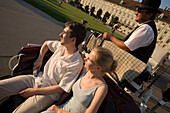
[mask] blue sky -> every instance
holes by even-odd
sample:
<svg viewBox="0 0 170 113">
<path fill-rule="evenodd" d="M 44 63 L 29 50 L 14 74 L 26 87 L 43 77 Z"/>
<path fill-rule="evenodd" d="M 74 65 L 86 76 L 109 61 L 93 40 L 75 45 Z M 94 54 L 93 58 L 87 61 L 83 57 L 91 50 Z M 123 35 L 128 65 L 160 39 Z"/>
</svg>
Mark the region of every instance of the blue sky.
<svg viewBox="0 0 170 113">
<path fill-rule="evenodd" d="M 168 8 L 170 8 L 170 0 L 161 0 L 161 3 L 160 8 L 162 8 L 162 9 L 167 5 Z M 143 0 L 139 0 L 141 1 Z"/>
<path fill-rule="evenodd" d="M 162 9 L 167 5 L 169 9 L 170 7 L 170 0 L 162 0 L 161 3 L 160 9 L 161 7 Z"/>
</svg>

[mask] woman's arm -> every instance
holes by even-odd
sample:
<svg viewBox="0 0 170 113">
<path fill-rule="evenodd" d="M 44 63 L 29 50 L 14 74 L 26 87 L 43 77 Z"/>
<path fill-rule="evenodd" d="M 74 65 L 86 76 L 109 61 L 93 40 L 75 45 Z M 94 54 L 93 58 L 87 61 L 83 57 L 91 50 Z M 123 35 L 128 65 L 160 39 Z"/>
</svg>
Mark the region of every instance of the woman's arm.
<svg viewBox="0 0 170 113">
<path fill-rule="evenodd" d="M 108 87 L 104 85 L 104 86 L 99 87 L 96 92 L 92 101 L 90 105 L 85 112 L 86 113 L 97 113 L 98 110 L 103 101 L 106 96 L 108 91 Z"/>
</svg>

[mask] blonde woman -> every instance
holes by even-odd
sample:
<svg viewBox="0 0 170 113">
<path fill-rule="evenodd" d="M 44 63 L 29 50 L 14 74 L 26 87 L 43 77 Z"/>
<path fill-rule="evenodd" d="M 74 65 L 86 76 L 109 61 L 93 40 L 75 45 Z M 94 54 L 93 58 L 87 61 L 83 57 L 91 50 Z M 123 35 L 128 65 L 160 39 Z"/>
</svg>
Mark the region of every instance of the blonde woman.
<svg viewBox="0 0 170 113">
<path fill-rule="evenodd" d="M 107 49 L 99 47 L 98 47 L 94 49 L 93 49 L 87 58 L 85 58 L 85 63 L 84 67 L 87 69 L 86 73 L 83 74 L 72 87 L 73 95 L 70 100 L 69 100 L 64 104 L 60 106 L 53 105 L 45 111 L 42 113 L 68 113 L 72 112 L 81 113 L 96 113 L 98 110 L 108 91 L 108 87 L 103 78 L 104 73 L 109 72 L 113 72 L 116 67 L 116 64 L 114 60 L 111 52 Z"/>
</svg>

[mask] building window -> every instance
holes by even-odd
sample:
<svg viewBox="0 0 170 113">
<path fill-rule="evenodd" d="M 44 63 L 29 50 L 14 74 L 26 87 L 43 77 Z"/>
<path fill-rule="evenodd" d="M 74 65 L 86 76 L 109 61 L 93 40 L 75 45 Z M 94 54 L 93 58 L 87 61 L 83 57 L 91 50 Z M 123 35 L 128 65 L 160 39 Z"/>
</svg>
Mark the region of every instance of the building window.
<svg viewBox="0 0 170 113">
<path fill-rule="evenodd" d="M 118 13 L 121 14 L 121 11 Z"/>
<path fill-rule="evenodd" d="M 170 39 L 169 39 L 166 41 L 167 45 L 170 41 Z"/>
<path fill-rule="evenodd" d="M 159 39 L 160 40 L 164 39 L 163 38 L 162 35 Z"/>
<path fill-rule="evenodd" d="M 162 23 L 162 25 L 165 25 L 165 23 Z"/>
<path fill-rule="evenodd" d="M 157 30 L 160 31 L 160 28 Z"/>
<path fill-rule="evenodd" d="M 167 34 L 167 31 L 165 31 L 164 34 Z"/>
<path fill-rule="evenodd" d="M 132 27 L 134 27 L 136 25 L 133 23 Z"/>
</svg>

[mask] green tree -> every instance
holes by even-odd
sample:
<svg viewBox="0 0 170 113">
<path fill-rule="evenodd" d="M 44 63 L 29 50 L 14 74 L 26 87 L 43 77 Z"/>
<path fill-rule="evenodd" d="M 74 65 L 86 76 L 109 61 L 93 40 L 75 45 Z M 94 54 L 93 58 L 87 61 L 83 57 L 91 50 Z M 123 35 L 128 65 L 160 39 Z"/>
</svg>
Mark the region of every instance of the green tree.
<svg viewBox="0 0 170 113">
<path fill-rule="evenodd" d="M 107 22 L 107 18 L 108 20 L 111 14 L 108 12 L 106 12 L 103 17 L 102 20 L 103 22 Z"/>
<path fill-rule="evenodd" d="M 75 2 L 72 0 L 70 0 L 69 3 L 70 5 L 75 6 Z"/>
<path fill-rule="evenodd" d="M 97 12 L 96 18 L 100 19 L 101 21 L 101 15 L 103 11 L 101 10 L 103 9 L 99 9 Z"/>
<path fill-rule="evenodd" d="M 82 10 L 83 11 L 84 11 L 83 6 L 81 3 L 76 7 Z"/>
<path fill-rule="evenodd" d="M 92 7 L 90 10 L 90 14 L 91 16 L 95 16 L 94 11 L 95 11 L 95 7 Z"/>
<path fill-rule="evenodd" d="M 74 4 L 80 4 L 80 1 L 78 0 L 73 1 L 76 3 Z"/>
<path fill-rule="evenodd" d="M 88 13 L 89 13 L 89 6 L 87 4 L 85 7 L 85 12 Z"/>
<path fill-rule="evenodd" d="M 78 8 L 80 4 L 80 1 L 79 0 L 75 0 L 74 2 L 76 7 Z"/>
<path fill-rule="evenodd" d="M 118 23 L 119 18 L 116 16 L 117 17 L 113 16 L 112 17 L 112 18 L 109 24 L 111 27 L 115 25 L 114 24 Z"/>
</svg>

